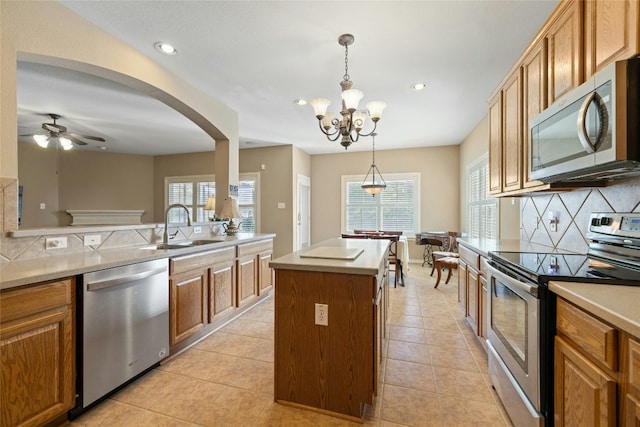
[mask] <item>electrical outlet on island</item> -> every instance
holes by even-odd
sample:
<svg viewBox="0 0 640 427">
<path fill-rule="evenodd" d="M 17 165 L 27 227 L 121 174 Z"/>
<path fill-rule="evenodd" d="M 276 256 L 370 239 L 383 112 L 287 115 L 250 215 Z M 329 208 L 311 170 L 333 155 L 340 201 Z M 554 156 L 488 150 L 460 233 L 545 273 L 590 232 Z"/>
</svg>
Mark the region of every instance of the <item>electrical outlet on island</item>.
<svg viewBox="0 0 640 427">
<path fill-rule="evenodd" d="M 328 326 L 328 305 L 326 304 L 322 304 L 316 303 L 315 306 L 315 324 L 318 325 L 324 326 Z"/>
</svg>

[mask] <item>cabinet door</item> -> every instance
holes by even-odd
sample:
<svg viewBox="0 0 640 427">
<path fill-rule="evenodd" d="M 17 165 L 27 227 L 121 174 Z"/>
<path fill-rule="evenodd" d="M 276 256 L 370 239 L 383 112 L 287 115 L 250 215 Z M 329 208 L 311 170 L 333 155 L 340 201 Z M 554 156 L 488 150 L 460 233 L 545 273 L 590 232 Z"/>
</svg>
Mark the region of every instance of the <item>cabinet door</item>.
<svg viewBox="0 0 640 427">
<path fill-rule="evenodd" d="M 237 295 L 238 293 L 238 306 L 240 307 L 248 302 L 257 295 L 257 277 L 258 271 L 257 260 L 257 256 L 253 255 L 238 260 L 238 268 L 237 270 L 238 278 L 237 282 L 238 286 Z"/>
<path fill-rule="evenodd" d="M 503 130 L 502 121 L 502 91 L 499 91 L 494 98 L 490 99 L 488 116 L 489 125 L 489 194 L 495 194 L 502 192 L 502 134 Z"/>
<path fill-rule="evenodd" d="M 208 320 L 207 315 L 207 303 L 208 299 L 207 294 L 207 269 L 202 269 L 194 271 L 188 272 L 170 277 L 170 345 L 173 346 L 183 340 L 194 334 L 205 326 Z"/>
<path fill-rule="evenodd" d="M 503 134 L 502 157 L 502 187 L 503 191 L 520 190 L 522 181 L 522 87 L 521 68 L 518 68 L 507 81 L 503 89 Z"/>
<path fill-rule="evenodd" d="M 487 280 L 484 276 L 480 276 L 480 285 L 479 308 L 479 312 L 478 335 L 485 338 L 487 330 L 487 284 Z"/>
<path fill-rule="evenodd" d="M 75 405 L 75 376 L 74 315 L 75 287 L 72 279 L 46 285 L 5 292 L 0 299 L 3 311 L 0 329 L 0 368 L 2 388 L 0 395 L 0 425 L 6 426 L 21 425 L 42 425 L 64 414 Z M 7 312 L 16 310 L 22 311 L 23 317 L 8 319 Z M 32 311 L 33 306 L 41 306 L 46 312 L 36 308 Z M 56 307 L 58 300 L 64 304 Z"/>
<path fill-rule="evenodd" d="M 228 261 L 214 265 L 209 269 L 209 323 L 212 323 L 214 317 L 225 311 L 234 307 L 236 296 L 235 292 L 236 288 L 235 265 L 235 260 Z"/>
<path fill-rule="evenodd" d="M 558 10 L 558 16 L 551 18 L 553 22 L 547 35 L 548 45 L 548 57 L 549 61 L 548 68 L 549 100 L 550 105 L 563 95 L 583 82 L 582 25 L 582 1 L 569 0 L 563 9 Z"/>
<path fill-rule="evenodd" d="M 466 317 L 468 313 L 467 308 L 467 264 L 460 259 L 459 261 L 458 274 L 458 301 L 463 309 L 464 315 Z"/>
<path fill-rule="evenodd" d="M 478 273 L 473 267 L 467 266 L 467 318 L 472 328 L 477 335 L 478 333 L 478 318 L 479 312 L 478 308 L 479 298 L 479 282 Z"/>
<path fill-rule="evenodd" d="M 258 255 L 259 259 L 258 289 L 259 295 L 261 295 L 267 292 L 271 289 L 273 285 L 274 278 L 273 270 L 269 267 L 269 263 L 272 259 L 272 251 L 263 252 Z"/>
<path fill-rule="evenodd" d="M 523 187 L 526 188 L 542 185 L 540 181 L 531 180 L 529 177 L 530 169 L 530 121 L 547 107 L 547 56 L 546 39 L 541 39 L 531 50 L 524 60 L 522 65 L 523 75 L 523 148 L 522 152 L 523 162 Z"/>
<path fill-rule="evenodd" d="M 556 335 L 555 342 L 555 394 L 554 417 L 555 425 L 568 427 L 597 426 L 614 426 L 616 422 L 616 382 L 600 368 L 579 352 L 566 340 Z"/>
<path fill-rule="evenodd" d="M 598 1 L 585 1 L 585 80 L 607 65 L 617 60 L 626 59 L 635 55 L 639 51 L 638 22 L 638 0 L 598 0 Z"/>
<path fill-rule="evenodd" d="M 628 347 L 628 354 L 627 365 L 622 383 L 627 386 L 623 418 L 624 422 L 623 426 L 632 427 L 640 426 L 640 343 L 631 339 L 627 339 Z"/>
</svg>

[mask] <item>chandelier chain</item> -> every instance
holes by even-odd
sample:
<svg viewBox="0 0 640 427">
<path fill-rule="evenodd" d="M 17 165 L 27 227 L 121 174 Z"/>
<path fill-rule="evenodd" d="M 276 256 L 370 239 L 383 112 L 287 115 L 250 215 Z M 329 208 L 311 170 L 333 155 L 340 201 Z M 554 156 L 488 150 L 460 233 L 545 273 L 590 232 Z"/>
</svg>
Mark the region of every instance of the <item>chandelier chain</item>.
<svg viewBox="0 0 640 427">
<path fill-rule="evenodd" d="M 345 45 L 345 73 L 343 77 L 344 82 L 345 81 L 349 81 L 350 79 L 350 77 L 348 73 L 348 45 Z"/>
</svg>

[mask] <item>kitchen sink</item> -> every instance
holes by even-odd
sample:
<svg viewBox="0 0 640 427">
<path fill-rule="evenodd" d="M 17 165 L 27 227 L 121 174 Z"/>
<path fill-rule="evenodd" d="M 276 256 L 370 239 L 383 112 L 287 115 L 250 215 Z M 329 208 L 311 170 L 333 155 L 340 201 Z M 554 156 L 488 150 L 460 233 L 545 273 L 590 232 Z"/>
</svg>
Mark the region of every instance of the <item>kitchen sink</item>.
<svg viewBox="0 0 640 427">
<path fill-rule="evenodd" d="M 212 244 L 225 242 L 225 239 L 201 239 L 197 240 L 189 241 L 184 241 L 169 243 L 161 243 L 153 245 L 144 246 L 140 249 L 158 250 L 181 249 L 192 247 Z"/>
</svg>

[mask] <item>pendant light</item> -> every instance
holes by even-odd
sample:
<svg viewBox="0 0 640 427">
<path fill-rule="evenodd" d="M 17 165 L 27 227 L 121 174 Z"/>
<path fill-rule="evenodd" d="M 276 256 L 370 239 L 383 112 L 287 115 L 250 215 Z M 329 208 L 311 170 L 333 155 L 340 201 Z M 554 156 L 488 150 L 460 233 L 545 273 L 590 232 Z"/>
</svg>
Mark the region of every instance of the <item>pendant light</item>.
<svg viewBox="0 0 640 427">
<path fill-rule="evenodd" d="M 361 187 L 366 192 L 374 197 L 377 194 L 381 193 L 386 187 L 386 183 L 378 169 L 375 162 L 375 139 L 376 133 L 372 133 L 372 163 L 366 176 Z M 371 174 L 371 180 L 368 179 Z M 376 174 L 379 177 L 376 180 Z"/>
</svg>

